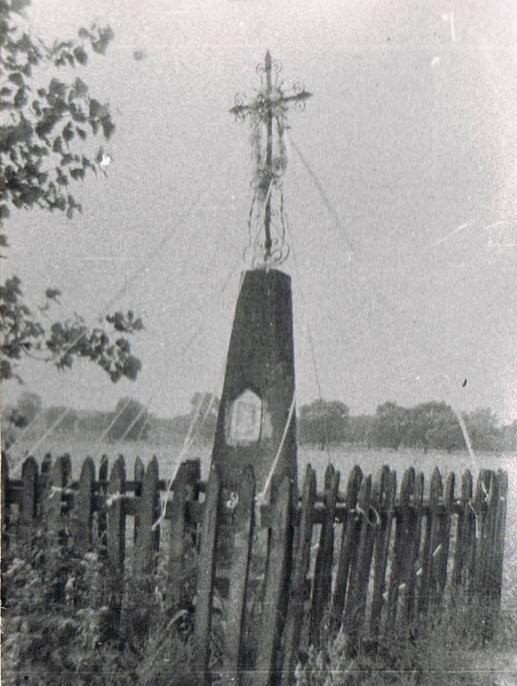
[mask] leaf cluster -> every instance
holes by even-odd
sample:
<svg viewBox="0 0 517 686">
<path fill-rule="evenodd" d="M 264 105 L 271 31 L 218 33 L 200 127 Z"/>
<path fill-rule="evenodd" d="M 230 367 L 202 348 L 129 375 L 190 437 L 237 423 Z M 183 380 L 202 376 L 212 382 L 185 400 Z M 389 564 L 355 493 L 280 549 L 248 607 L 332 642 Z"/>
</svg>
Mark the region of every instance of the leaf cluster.
<svg viewBox="0 0 517 686">
<path fill-rule="evenodd" d="M 65 683 L 71 686 L 133 683 L 139 686 L 182 685 L 191 663 L 192 607 L 180 610 L 168 606 L 166 599 L 169 582 L 164 561 L 159 567 L 157 575 L 126 575 L 121 624 L 114 625 L 109 607 L 111 583 L 109 579 L 110 571 L 103 539 L 99 534 L 98 526 L 94 526 L 92 550 L 83 555 L 75 551 L 70 534 L 74 517 L 67 516 L 58 534 L 51 534 L 42 527 L 28 544 L 15 539 L 11 541 L 3 565 L 2 585 L 4 614 L 3 655 L 3 678 L 6 684 L 14 684 L 25 675 L 41 678 L 41 683 Z"/>
<path fill-rule="evenodd" d="M 12 276 L 0 288 L 0 326 L 2 359 L 1 364 L 2 379 L 19 378 L 15 368 L 24 355 L 55 365 L 59 371 L 70 368 L 76 358 L 88 359 L 105 371 L 114 383 L 123 377 L 134 380 L 141 367 L 140 361 L 132 354 L 131 345 L 127 337 L 144 329 L 141 319 L 136 317 L 132 311 L 126 313 L 117 312 L 104 318 L 105 327 L 89 327 L 78 314 L 73 319 L 50 321 L 49 310 L 58 300 L 60 293 L 58 289 L 47 289 L 44 304 L 36 310 L 30 308 L 24 300 L 20 280 L 17 276 Z"/>
<path fill-rule="evenodd" d="M 114 34 L 110 28 L 93 25 L 89 30 L 81 28 L 76 39 L 55 42 L 51 45 L 32 37 L 24 28 L 22 11 L 30 3 L 25 0 L 0 0 L 0 7 L 0 94 L 0 111 L 8 115 L 0 127 L 0 167 L 2 171 L 0 182 L 0 219 L 7 219 L 12 208 L 37 208 L 62 211 L 70 217 L 81 208 L 69 190 L 70 180 L 83 180 L 88 170 L 96 173 L 100 163 L 104 155 L 102 148 L 92 157 L 74 147 L 74 140 L 85 141 L 89 134 L 97 135 L 101 133 L 107 141 L 115 130 L 108 106 L 91 97 L 86 83 L 78 77 L 71 83 L 55 77 L 45 84 L 44 68 L 50 66 L 65 70 L 86 65 L 92 53 L 104 54 Z"/>
<path fill-rule="evenodd" d="M 84 143 L 89 137 L 101 135 L 108 141 L 115 129 L 108 106 L 90 95 L 87 84 L 78 76 L 72 81 L 46 75 L 46 70 L 67 72 L 87 64 L 92 54 L 104 54 L 113 34 L 111 28 L 93 24 L 90 29 L 80 28 L 75 39 L 55 41 L 51 46 L 28 32 L 24 12 L 31 0 L 0 0 L 0 112 L 4 114 L 0 128 L 0 220 L 8 219 L 13 209 L 34 209 L 65 212 L 69 219 L 82 208 L 69 190 L 71 182 L 83 180 L 88 172 L 105 171 L 103 147 L 90 156 Z M 49 324 L 47 311 L 54 302 L 59 303 L 60 290 L 53 288 L 47 289 L 44 304 L 35 311 L 24 301 L 19 277 L 13 276 L 0 286 L 0 332 L 2 336 L 1 375 L 3 379 L 18 378 L 15 369 L 23 355 L 54 363 L 58 369 L 70 368 L 75 358 L 86 358 L 97 364 L 116 382 L 122 377 L 136 379 L 141 363 L 132 353 L 127 337 L 143 328 L 143 323 L 130 312 L 109 314 L 102 324 L 112 325 L 112 334 L 99 327 L 88 327 L 81 317 Z M 7 237 L 0 233 L 0 248 L 7 248 Z"/>
<path fill-rule="evenodd" d="M 56 539 L 52 539 L 43 528 L 37 531 L 30 544 L 17 542 L 10 546 L 4 565 L 2 580 L 5 630 L 2 643 L 3 661 L 3 678 L 7 684 L 15 684 L 20 672 L 44 675 L 45 673 L 68 674 L 100 671 L 101 664 L 94 665 L 92 657 L 96 656 L 96 662 L 113 661 L 101 643 L 103 626 L 106 620 L 106 608 L 100 604 L 99 586 L 100 564 L 99 556 L 94 551 L 82 557 Z M 85 683 L 80 675 L 76 683 Z"/>
</svg>

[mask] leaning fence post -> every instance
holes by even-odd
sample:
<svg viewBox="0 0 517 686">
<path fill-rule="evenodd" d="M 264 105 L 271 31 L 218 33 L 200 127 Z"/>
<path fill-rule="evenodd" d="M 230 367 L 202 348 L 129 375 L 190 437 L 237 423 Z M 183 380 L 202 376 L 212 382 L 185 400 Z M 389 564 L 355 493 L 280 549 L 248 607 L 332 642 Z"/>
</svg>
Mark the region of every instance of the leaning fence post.
<svg viewBox="0 0 517 686">
<path fill-rule="evenodd" d="M 208 668 L 213 592 L 215 576 L 218 524 L 221 490 L 221 480 L 217 466 L 212 464 L 205 497 L 198 564 L 197 601 L 196 605 L 194 627 L 194 650 L 192 667 L 191 671 L 199 674 L 199 683 L 206 683 Z"/>
<path fill-rule="evenodd" d="M 322 624 L 330 595 L 332 582 L 332 569 L 334 542 L 335 513 L 340 479 L 340 473 L 335 471 L 333 465 L 328 465 L 324 476 L 325 490 L 325 506 L 315 567 L 312 594 L 312 602 L 310 632 L 310 644 L 319 647 L 324 633 Z"/>
<path fill-rule="evenodd" d="M 314 469 L 308 464 L 303 488 L 299 527 L 297 538 L 297 545 L 294 556 L 294 561 L 284 634 L 284 650 L 282 666 L 281 684 L 286 685 L 291 683 L 298 658 L 298 651 L 304 612 L 305 583 L 310 561 L 310 552 L 312 536 L 313 516 L 313 511 L 316 495 L 316 481 Z"/>
<path fill-rule="evenodd" d="M 353 555 L 354 543 L 358 527 L 358 519 L 355 511 L 357 498 L 362 478 L 362 472 L 358 466 L 354 466 L 349 476 L 346 497 L 346 516 L 343 523 L 340 549 L 336 574 L 331 608 L 330 629 L 332 637 L 337 634 L 342 622 L 349 573 Z"/>
<path fill-rule="evenodd" d="M 226 678 L 226 683 L 232 683 L 239 684 L 242 664 L 243 641 L 245 626 L 246 597 L 254 522 L 255 481 L 252 468 L 248 466 L 242 475 L 238 492 L 238 500 L 233 513 L 232 531 L 233 535 L 233 547 L 231 565 L 229 572 L 229 594 L 227 606 L 227 625 L 223 657 L 223 673 Z M 233 503 L 223 503 L 223 507 L 233 507 Z"/>
<path fill-rule="evenodd" d="M 289 475 L 285 474 L 282 478 L 275 476 L 272 480 L 270 502 L 270 526 L 268 534 L 268 544 L 266 570 L 264 580 L 263 605 L 255 669 L 245 675 L 246 686 L 267 686 L 271 684 L 278 660 L 285 612 L 285 601 L 287 593 L 287 576 L 291 553 L 292 537 L 291 532 L 292 494 L 293 486 Z"/>
</svg>

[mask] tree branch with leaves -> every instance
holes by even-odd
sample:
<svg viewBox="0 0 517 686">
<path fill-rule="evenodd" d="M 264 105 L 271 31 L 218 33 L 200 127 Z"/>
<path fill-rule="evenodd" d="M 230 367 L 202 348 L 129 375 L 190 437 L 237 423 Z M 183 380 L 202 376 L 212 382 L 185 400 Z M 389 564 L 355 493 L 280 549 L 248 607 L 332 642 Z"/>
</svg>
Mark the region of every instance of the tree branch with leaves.
<svg viewBox="0 0 517 686">
<path fill-rule="evenodd" d="M 29 33 L 25 11 L 31 0 L 0 0 L 0 112 L 4 113 L 0 131 L 0 222 L 4 225 L 18 209 L 37 209 L 62 212 L 69 218 L 82 209 L 69 188 L 75 182 L 83 180 L 88 172 L 106 174 L 105 163 L 107 156 L 102 146 L 90 155 L 89 138 L 110 139 L 115 129 L 108 105 L 92 97 L 85 82 L 77 77 L 70 82 L 57 77 L 58 71 L 85 66 L 94 54 L 104 55 L 113 35 L 111 28 L 94 25 L 88 29 L 80 28 L 76 38 L 47 44 Z M 30 307 L 24 297 L 21 280 L 14 275 L 0 285 L 1 374 L 3 379 L 21 378 L 15 370 L 25 356 L 53 364 L 60 370 L 71 367 L 75 358 L 89 359 L 104 370 L 115 383 L 122 377 L 135 379 L 142 365 L 132 353 L 128 337 L 143 329 L 142 320 L 130 311 L 108 314 L 101 319 L 98 326 L 89 326 L 79 314 L 70 319 L 49 321 L 49 314 L 59 306 L 59 288 L 46 289 L 44 304 L 37 308 Z M 0 248 L 8 249 L 7 237 L 3 230 L 0 234 Z"/>
<path fill-rule="evenodd" d="M 52 211 L 64 211 L 70 219 L 81 208 L 68 189 L 71 180 L 83 180 L 87 172 L 106 171 L 100 165 L 105 155 L 101 146 L 93 159 L 73 146 L 74 141 L 86 141 L 89 133 L 95 136 L 101 132 L 108 141 L 115 129 L 108 106 L 90 96 L 88 86 L 78 76 L 71 84 L 53 76 L 45 87 L 38 84 L 44 67 L 79 67 L 87 64 L 90 53 L 104 54 L 114 34 L 110 28 L 93 25 L 89 30 L 83 28 L 78 31 L 78 40 L 56 41 L 51 47 L 39 39 L 35 39 L 24 29 L 23 10 L 30 4 L 25 0 L 0 0 L 0 64 L 3 74 L 0 78 L 0 111 L 7 113 L 7 123 L 0 126 L 0 160 L 2 169 L 0 215 L 2 219 L 9 217 L 12 208 L 30 208 L 35 206 Z"/>
</svg>

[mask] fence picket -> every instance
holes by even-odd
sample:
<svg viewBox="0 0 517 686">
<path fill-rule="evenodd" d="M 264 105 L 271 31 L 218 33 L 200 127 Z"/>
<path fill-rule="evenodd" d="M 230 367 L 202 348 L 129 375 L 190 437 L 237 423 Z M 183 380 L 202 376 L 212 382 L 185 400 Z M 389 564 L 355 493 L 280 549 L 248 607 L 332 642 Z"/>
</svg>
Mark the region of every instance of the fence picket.
<svg viewBox="0 0 517 686">
<path fill-rule="evenodd" d="M 137 456 L 135 460 L 133 473 L 134 473 L 135 488 L 134 493 L 137 498 L 141 497 L 142 493 L 143 482 L 145 474 L 145 468 L 141 458 Z M 138 507 L 137 512 L 134 516 L 134 530 L 133 534 L 134 542 L 136 543 L 138 539 L 138 533 L 139 523 L 140 519 L 138 513 Z"/>
<path fill-rule="evenodd" d="M 487 602 L 490 596 L 490 575 L 492 544 L 491 534 L 492 532 L 492 521 L 494 517 L 494 498 L 496 485 L 495 474 L 491 471 L 483 469 L 483 473 L 479 475 L 482 482 L 481 509 L 481 533 L 478 563 L 478 571 L 477 586 L 484 602 Z"/>
<path fill-rule="evenodd" d="M 356 508 L 360 516 L 360 532 L 358 550 L 355 561 L 355 565 L 351 568 L 350 580 L 348 588 L 343 621 L 343 626 L 347 639 L 346 653 L 350 656 L 357 652 L 360 633 L 364 619 L 366 597 L 369 579 L 369 574 L 374 536 L 373 528 L 370 524 L 371 484 L 371 475 L 362 481 Z"/>
<path fill-rule="evenodd" d="M 478 565 L 478 559 L 481 541 L 481 524 L 482 520 L 481 511 L 482 503 L 481 472 L 479 472 L 475 487 L 472 482 L 472 497 L 469 510 L 469 514 L 471 518 L 470 550 L 468 560 L 468 569 L 466 585 L 466 592 L 469 597 L 473 598 L 476 592 L 477 585 Z"/>
<path fill-rule="evenodd" d="M 38 481 L 37 504 L 37 515 L 40 522 L 45 521 L 46 501 L 48 493 L 51 472 L 52 464 L 52 457 L 50 453 L 47 453 L 42 460 L 40 467 L 40 472 Z"/>
<path fill-rule="evenodd" d="M 199 459 L 185 460 L 187 467 L 187 479 L 189 486 L 189 500 L 190 502 L 200 506 L 199 500 L 201 476 L 201 464 Z M 188 517 L 186 525 L 186 533 L 194 544 L 197 544 L 199 524 Z"/>
<path fill-rule="evenodd" d="M 465 575 L 464 588 L 467 593 L 474 587 L 475 574 L 476 548 L 477 550 L 479 531 L 477 513 L 475 507 L 474 482 L 472 475 L 469 470 L 467 484 L 469 489 L 468 494 L 468 504 L 466 520 L 466 530 L 467 540 L 466 551 L 464 557 L 466 570 Z"/>
<path fill-rule="evenodd" d="M 159 493 L 158 489 L 159 471 L 157 457 L 153 457 L 146 469 L 142 487 L 142 493 L 139 500 L 138 512 L 139 522 L 136 541 L 135 560 L 137 572 L 145 576 L 152 574 L 154 570 L 155 562 L 156 536 L 152 526 L 159 516 Z"/>
<path fill-rule="evenodd" d="M 308 464 L 306 472 L 302 495 L 299 527 L 297 535 L 297 543 L 294 555 L 293 567 L 286 621 L 284 632 L 284 652 L 282 658 L 281 684 L 286 685 L 291 683 L 298 658 L 298 651 L 304 614 L 305 584 L 310 561 L 310 552 L 312 537 L 312 513 L 316 496 L 316 481 L 314 469 Z"/>
<path fill-rule="evenodd" d="M 41 474 L 50 474 L 51 469 L 52 465 L 52 457 L 51 453 L 46 453 L 42 461 L 41 466 Z"/>
<path fill-rule="evenodd" d="M 194 632 L 194 649 L 192 667 L 192 673 L 197 672 L 199 676 L 198 683 L 206 683 L 208 669 L 213 590 L 215 578 L 216 556 L 218 525 L 221 491 L 221 480 L 217 466 L 211 465 L 204 506 L 198 564 L 197 600 L 195 613 Z"/>
<path fill-rule="evenodd" d="M 274 477 L 272 481 L 270 505 L 271 515 L 271 525 L 268 536 L 267 562 L 264 583 L 263 607 L 259 634 L 260 638 L 254 670 L 245 675 L 244 683 L 248 686 L 268 686 L 275 671 L 285 614 L 285 602 L 287 595 L 286 585 L 292 541 L 292 531 L 290 526 L 292 495 L 292 484 L 288 474 L 280 478 Z"/>
<path fill-rule="evenodd" d="M 71 484 L 72 468 L 71 456 L 67 452 L 61 457 L 63 464 L 62 468 L 64 472 L 64 476 L 66 484 Z"/>
<path fill-rule="evenodd" d="M 431 496 L 430 494 L 425 514 L 425 524 L 422 551 L 422 560 L 420 570 L 419 583 L 417 583 L 417 614 L 426 614 L 429 602 L 429 594 L 431 573 L 432 535 L 433 518 L 431 510 Z M 431 495 L 433 481 L 432 478 L 429 491 Z"/>
<path fill-rule="evenodd" d="M 380 631 L 382 610 L 384 601 L 384 592 L 392 525 L 394 516 L 396 491 L 396 472 L 390 472 L 389 467 L 383 466 L 381 472 L 381 505 L 380 514 L 381 520 L 375 543 L 374 570 L 374 577 L 370 621 L 370 628 L 369 635 L 372 640 L 376 640 Z"/>
<path fill-rule="evenodd" d="M 168 590 L 168 602 L 171 608 L 180 608 L 183 603 L 183 589 L 185 581 L 184 576 L 184 560 L 186 528 L 187 524 L 186 515 L 186 502 L 192 498 L 192 488 L 189 482 L 188 463 L 181 463 L 173 487 L 173 496 L 170 509 L 171 519 L 169 541 L 168 575 L 169 579 Z"/>
<path fill-rule="evenodd" d="M 106 505 L 107 515 L 107 555 L 109 574 L 109 596 L 108 603 L 110 614 L 110 629 L 115 636 L 120 620 L 124 581 L 125 539 L 126 534 L 125 515 L 122 498 L 125 493 L 125 462 L 123 456 L 119 457 L 112 466 L 108 489 L 108 497 Z"/>
<path fill-rule="evenodd" d="M 409 540 L 408 536 L 411 514 L 410 508 L 415 482 L 415 471 L 411 466 L 404 473 L 400 491 L 398 516 L 396 518 L 395 539 L 388 591 L 387 612 L 385 626 L 385 635 L 393 628 L 396 622 L 400 592 L 406 588 L 406 580 L 408 568 L 408 552 L 411 548 L 413 542 Z"/>
<path fill-rule="evenodd" d="M 153 525 L 159 515 L 159 471 L 157 459 L 153 457 L 147 467 L 144 477 L 141 496 L 136 499 L 136 507 L 134 511 L 138 513 L 139 521 L 136 541 L 134 545 L 134 582 L 130 592 L 138 598 L 138 606 L 134 606 L 129 619 L 128 632 L 129 639 L 133 644 L 138 645 L 145 641 L 148 634 L 150 612 L 151 612 L 149 599 L 153 596 L 155 585 L 155 578 L 156 560 L 155 549 L 156 539 Z"/>
<path fill-rule="evenodd" d="M 333 466 L 329 465 L 325 472 L 325 506 L 315 567 L 312 594 L 312 602 L 310 632 L 310 643 L 319 648 L 324 630 L 323 625 L 324 617 L 331 591 L 332 581 L 332 568 L 334 541 L 335 513 L 340 477 L 340 473 L 335 471 Z"/>
<path fill-rule="evenodd" d="M 58 457 L 51 469 L 47 494 L 44 496 L 46 525 L 51 539 L 55 540 L 59 532 L 62 522 L 62 509 L 64 490 L 66 489 L 68 477 L 71 471 L 70 466 L 70 457 L 66 455 Z"/>
<path fill-rule="evenodd" d="M 490 470 L 489 477 L 489 491 L 487 507 L 487 545 L 483 586 L 483 593 L 485 606 L 487 610 L 485 617 L 484 630 L 484 635 L 485 639 L 489 639 L 493 636 L 495 616 L 494 611 L 497 608 L 494 602 L 497 597 L 496 585 L 494 582 L 494 564 L 496 553 L 496 534 L 497 512 L 500 502 L 499 485 L 499 481 L 495 472 Z"/>
<path fill-rule="evenodd" d="M 9 540 L 8 527 L 9 523 L 8 492 L 7 494 L 9 479 L 9 465 L 7 456 L 2 450 L 1 457 L 1 473 L 0 477 L 1 483 L 1 542 L 2 554 L 1 559 L 5 561 L 5 555 Z"/>
<path fill-rule="evenodd" d="M 499 497 L 497 502 L 496 525 L 494 544 L 493 574 L 494 594 L 495 599 L 500 603 L 502 589 L 503 573 L 504 545 L 504 539 L 506 520 L 508 489 L 508 474 L 499 469 L 496 474 L 498 485 Z"/>
<path fill-rule="evenodd" d="M 450 472 L 447 477 L 444 498 L 444 510 L 441 523 L 440 532 L 440 541 L 441 547 L 438 565 L 438 600 L 440 603 L 445 589 L 447 578 L 450 541 L 451 518 L 454 501 L 455 479 L 454 473 Z"/>
<path fill-rule="evenodd" d="M 496 533 L 497 513 L 500 501 L 500 483 L 496 473 L 492 471 L 491 476 L 490 502 L 489 506 L 490 528 L 489 532 L 490 550 L 490 554 L 486 580 L 487 586 L 489 590 L 490 598 L 494 598 L 494 564 L 496 553 Z"/>
<path fill-rule="evenodd" d="M 84 554 L 89 550 L 92 540 L 92 517 L 93 513 L 92 502 L 92 496 L 94 492 L 95 470 L 95 465 L 92 457 L 87 457 L 82 464 L 77 493 L 75 499 L 73 515 L 74 544 L 75 548 L 80 554 Z"/>
<path fill-rule="evenodd" d="M 255 481 L 252 468 L 248 467 L 243 473 L 239 486 L 238 501 L 233 514 L 232 528 L 233 538 L 233 550 L 229 578 L 229 594 L 227 606 L 227 616 L 225 644 L 223 654 L 223 673 L 226 678 L 226 683 L 232 683 L 239 684 L 242 664 L 243 641 L 245 629 L 246 596 L 254 522 Z"/>
<path fill-rule="evenodd" d="M 466 562 L 470 548 L 469 536 L 470 526 L 469 516 L 470 502 L 472 495 L 472 477 L 470 471 L 466 470 L 462 475 L 461 486 L 461 493 L 459 501 L 459 509 L 457 519 L 454 558 L 452 577 L 452 581 L 455 588 L 461 587 L 465 576 Z"/>
<path fill-rule="evenodd" d="M 443 494 L 443 483 L 441 474 L 438 468 L 434 468 L 431 478 L 429 505 L 429 510 L 431 521 L 431 537 L 427 602 L 428 606 L 434 607 L 439 595 L 439 576 L 441 549 L 441 520 L 439 512 L 439 508 L 440 500 Z"/>
<path fill-rule="evenodd" d="M 417 476 L 415 482 L 413 496 L 413 510 L 410 515 L 410 521 L 408 553 L 408 564 L 406 586 L 403 595 L 403 609 L 401 615 L 401 620 L 403 624 L 411 629 L 415 621 L 417 575 L 421 575 L 421 570 L 419 566 L 419 558 L 423 512 L 423 501 L 425 480 L 424 475 L 421 471 Z"/>
<path fill-rule="evenodd" d="M 343 523 L 340 549 L 332 599 L 330 626 L 331 635 L 335 636 L 341 626 L 349 573 L 353 555 L 354 543 L 357 534 L 358 522 L 355 511 L 358 494 L 362 479 L 362 470 L 355 465 L 350 474 L 347 485 L 346 502 L 347 513 Z"/>
<path fill-rule="evenodd" d="M 20 517 L 20 531 L 21 537 L 29 544 L 33 536 L 37 513 L 37 504 L 38 482 L 39 470 L 38 465 L 34 457 L 30 456 L 24 462 L 22 466 L 22 497 Z"/>
<path fill-rule="evenodd" d="M 109 468 L 108 455 L 102 454 L 98 472 L 98 481 L 103 483 L 98 487 L 98 494 L 107 495 L 107 487 Z M 105 508 L 97 511 L 97 519 L 98 539 L 102 546 L 101 551 L 105 550 L 107 520 Z"/>
<path fill-rule="evenodd" d="M 483 469 L 479 472 L 477 483 L 475 508 L 477 515 L 478 532 L 474 582 L 477 593 L 484 596 L 484 587 L 487 560 L 488 550 L 488 499 L 490 476 L 489 470 Z"/>
</svg>

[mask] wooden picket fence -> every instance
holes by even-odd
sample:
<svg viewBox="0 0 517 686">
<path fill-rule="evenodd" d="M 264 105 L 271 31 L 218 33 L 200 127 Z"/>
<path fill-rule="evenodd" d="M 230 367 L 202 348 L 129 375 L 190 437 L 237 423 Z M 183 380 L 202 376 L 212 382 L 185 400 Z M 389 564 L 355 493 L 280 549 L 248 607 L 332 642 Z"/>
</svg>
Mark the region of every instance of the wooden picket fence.
<svg viewBox="0 0 517 686">
<path fill-rule="evenodd" d="M 498 606 L 501 597 L 507 489 L 507 474 L 502 471 L 480 470 L 476 483 L 467 469 L 458 484 L 453 472 L 444 480 L 438 469 L 434 469 L 427 489 L 423 474 L 407 468 L 398 487 L 396 473 L 384 465 L 373 478 L 356 466 L 351 470 L 345 489 L 340 491 L 340 473 L 328 465 L 322 491 L 318 492 L 315 471 L 308 465 L 300 494 L 293 497 L 288 477 L 274 480 L 267 503 L 256 503 L 253 470 L 247 469 L 237 494 L 223 488 L 217 469 L 211 468 L 208 482 L 201 481 L 199 461 L 183 462 L 172 484 L 160 478 L 156 457 L 146 467 L 137 458 L 132 481 L 127 479 L 124 459 L 120 456 L 110 467 L 104 459 L 97 470 L 91 457 L 83 462 L 78 481 L 72 481 L 70 456 L 62 456 L 53 463 L 47 458 L 40 467 L 31 456 L 24 461 L 20 480 L 9 478 L 7 460 L 2 463 L 2 517 L 6 546 L 14 536 L 28 541 L 42 522 L 50 535 L 59 531 L 65 518 L 75 548 L 86 553 L 92 545 L 92 521 L 105 544 L 114 607 L 113 622 L 120 613 L 128 545 L 134 540 L 134 565 L 129 573 L 147 575 L 155 573 L 158 555 L 166 555 L 170 606 L 181 609 L 184 599 L 180 581 L 185 575 L 185 542 L 190 539 L 197 551 L 197 582 L 193 634 L 195 683 L 292 684 L 297 663 L 311 645 L 318 649 L 341 632 L 350 657 L 362 644 L 375 645 L 397 630 L 413 635 L 424 616 L 459 597 L 491 609 Z M 220 661 L 214 666 L 211 637 L 215 593 L 224 608 L 226 633 Z M 261 573 L 253 572 L 255 557 L 265 558 Z M 131 537 L 125 524 L 133 520 Z"/>
</svg>

